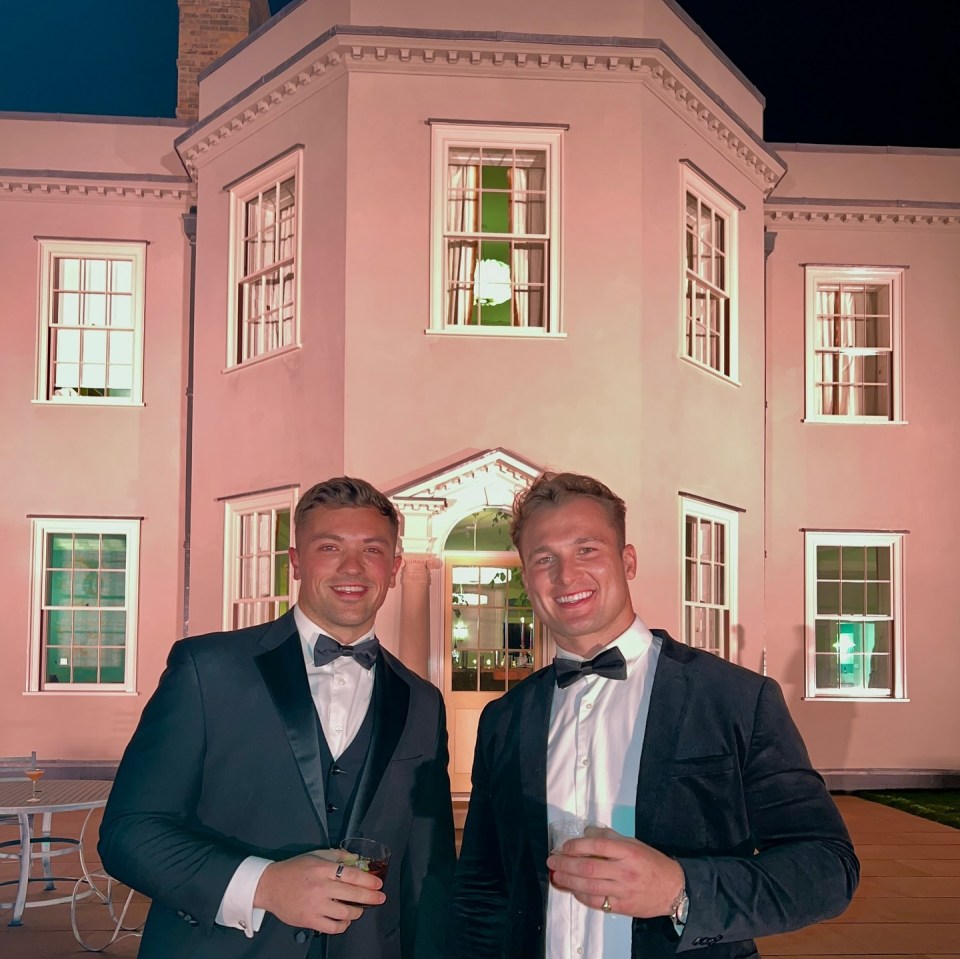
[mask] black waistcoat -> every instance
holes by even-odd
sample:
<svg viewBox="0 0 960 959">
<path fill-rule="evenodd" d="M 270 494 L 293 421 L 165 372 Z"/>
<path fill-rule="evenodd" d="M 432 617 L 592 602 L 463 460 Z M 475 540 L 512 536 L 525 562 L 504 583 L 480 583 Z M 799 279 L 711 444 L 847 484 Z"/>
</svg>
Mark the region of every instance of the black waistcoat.
<svg viewBox="0 0 960 959">
<path fill-rule="evenodd" d="M 327 833 L 332 847 L 336 847 L 345 838 L 344 833 L 348 823 L 372 739 L 375 696 L 376 690 L 361 726 L 352 742 L 336 761 L 334 761 L 318 716 L 317 726 L 326 800 Z"/>
</svg>

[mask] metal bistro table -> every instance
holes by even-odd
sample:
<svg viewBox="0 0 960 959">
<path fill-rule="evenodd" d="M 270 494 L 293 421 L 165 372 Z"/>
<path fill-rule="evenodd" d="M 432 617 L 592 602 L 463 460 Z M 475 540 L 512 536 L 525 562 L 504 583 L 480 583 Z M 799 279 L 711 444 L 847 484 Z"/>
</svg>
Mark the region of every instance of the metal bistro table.
<svg viewBox="0 0 960 959">
<path fill-rule="evenodd" d="M 9 926 L 21 926 L 24 909 L 72 902 L 76 895 L 27 902 L 28 885 L 32 882 L 45 882 L 50 890 L 54 881 L 70 882 L 72 889 L 79 877 L 66 877 L 49 875 L 50 869 L 44 869 L 44 876 L 31 876 L 31 865 L 35 860 L 70 852 L 76 845 L 84 878 L 89 875 L 82 848 L 85 832 L 93 811 L 106 805 L 112 782 L 103 780 L 58 780 L 42 779 L 39 785 L 39 802 L 28 802 L 32 791 L 31 783 L 26 781 L 0 781 L 0 815 L 16 816 L 19 822 L 20 840 L 20 864 L 18 880 L 0 881 L 0 886 L 17 884 L 17 893 L 14 902 L 0 903 L 0 909 L 13 908 L 13 916 Z M 50 836 L 50 815 L 56 813 L 88 810 L 78 838 Z M 40 832 L 35 831 L 40 817 L 46 817 Z M 33 852 L 33 846 L 39 842 L 42 846 L 42 852 Z M 49 843 L 55 843 L 63 848 L 49 849 Z"/>
</svg>

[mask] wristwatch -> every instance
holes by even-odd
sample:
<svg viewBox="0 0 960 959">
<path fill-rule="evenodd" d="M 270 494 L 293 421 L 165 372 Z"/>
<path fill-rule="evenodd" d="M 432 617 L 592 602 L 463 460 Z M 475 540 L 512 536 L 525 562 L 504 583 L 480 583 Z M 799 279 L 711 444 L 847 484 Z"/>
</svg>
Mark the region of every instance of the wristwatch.
<svg viewBox="0 0 960 959">
<path fill-rule="evenodd" d="M 684 884 L 684 887 L 671 904 L 669 916 L 675 926 L 684 926 L 687 920 L 689 905 L 689 898 Z"/>
</svg>

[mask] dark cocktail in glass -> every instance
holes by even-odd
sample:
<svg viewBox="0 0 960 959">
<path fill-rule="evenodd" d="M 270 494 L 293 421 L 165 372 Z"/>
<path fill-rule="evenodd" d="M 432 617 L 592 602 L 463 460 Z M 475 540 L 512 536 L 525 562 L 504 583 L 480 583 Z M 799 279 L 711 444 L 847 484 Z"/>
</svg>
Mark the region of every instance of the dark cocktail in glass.
<svg viewBox="0 0 960 959">
<path fill-rule="evenodd" d="M 341 842 L 340 848 L 350 855 L 343 860 L 347 866 L 358 868 L 377 876 L 381 882 L 385 882 L 391 855 L 391 851 L 389 847 L 379 841 L 357 837 L 349 837 Z"/>
</svg>

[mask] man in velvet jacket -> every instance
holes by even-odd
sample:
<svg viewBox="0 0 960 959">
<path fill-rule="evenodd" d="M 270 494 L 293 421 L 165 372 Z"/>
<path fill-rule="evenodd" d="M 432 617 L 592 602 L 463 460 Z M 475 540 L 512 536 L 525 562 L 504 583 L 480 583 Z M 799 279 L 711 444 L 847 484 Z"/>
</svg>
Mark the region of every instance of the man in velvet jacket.
<svg viewBox="0 0 960 959">
<path fill-rule="evenodd" d="M 289 555 L 300 589 L 297 606 L 273 622 L 229 633 L 217 633 L 175 643 L 160 682 L 123 757 L 104 816 L 98 848 L 107 871 L 152 898 L 139 959 L 300 959 L 317 956 L 375 959 L 436 959 L 447 954 L 448 905 L 455 857 L 444 709 L 438 690 L 409 671 L 376 642 L 373 620 L 398 572 L 398 515 L 389 500 L 367 483 L 344 477 L 316 485 L 302 497 L 295 514 L 296 544 Z M 338 845 L 348 835 L 383 841 L 393 851 L 386 880 L 343 863 Z"/>
<path fill-rule="evenodd" d="M 556 639 L 557 659 L 486 707 L 480 720 L 471 796 L 456 881 L 457 954 L 474 959 L 491 957 L 566 959 L 660 959 L 693 949 L 715 959 L 757 956 L 753 938 L 792 930 L 839 914 L 849 902 L 859 879 L 859 865 L 839 813 L 809 759 L 776 682 L 647 629 L 634 612 L 628 586 L 637 569 L 637 551 L 625 542 L 624 502 L 594 478 L 569 474 L 543 474 L 515 503 L 512 533 L 534 610 Z M 548 822 L 573 816 L 601 824 L 549 850 Z"/>
</svg>

